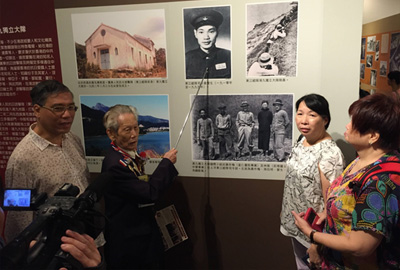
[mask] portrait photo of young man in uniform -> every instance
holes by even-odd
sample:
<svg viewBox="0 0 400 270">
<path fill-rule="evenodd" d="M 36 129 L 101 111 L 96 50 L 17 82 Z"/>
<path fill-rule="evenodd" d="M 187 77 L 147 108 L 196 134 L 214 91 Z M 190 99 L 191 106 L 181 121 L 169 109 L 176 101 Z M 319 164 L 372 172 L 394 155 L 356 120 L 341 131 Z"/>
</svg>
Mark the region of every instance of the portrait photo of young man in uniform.
<svg viewBox="0 0 400 270">
<path fill-rule="evenodd" d="M 203 77 L 213 79 L 227 79 L 231 78 L 231 59 L 230 22 L 230 6 L 216 7 L 200 8 L 184 9 L 185 53 L 185 61 L 186 79 L 202 79 Z M 205 70 L 208 70 L 207 75 Z"/>
</svg>

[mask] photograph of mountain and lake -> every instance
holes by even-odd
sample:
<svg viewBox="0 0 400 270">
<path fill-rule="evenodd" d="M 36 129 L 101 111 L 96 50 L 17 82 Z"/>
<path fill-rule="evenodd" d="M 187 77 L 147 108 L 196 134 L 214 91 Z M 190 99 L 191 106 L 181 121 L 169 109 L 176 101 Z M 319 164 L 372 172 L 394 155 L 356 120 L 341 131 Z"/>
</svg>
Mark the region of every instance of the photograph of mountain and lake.
<svg viewBox="0 0 400 270">
<path fill-rule="evenodd" d="M 158 158 L 170 149 L 169 117 L 168 102 L 168 95 L 99 95 L 81 95 L 80 99 L 84 137 L 84 144 L 86 156 L 94 156 L 103 157 L 110 146 L 110 140 L 107 135 L 103 123 L 103 117 L 109 108 L 117 104 L 121 104 L 134 106 L 138 110 L 139 118 L 138 120 L 140 131 L 138 147 L 138 153 L 145 152 L 148 158 Z"/>
</svg>

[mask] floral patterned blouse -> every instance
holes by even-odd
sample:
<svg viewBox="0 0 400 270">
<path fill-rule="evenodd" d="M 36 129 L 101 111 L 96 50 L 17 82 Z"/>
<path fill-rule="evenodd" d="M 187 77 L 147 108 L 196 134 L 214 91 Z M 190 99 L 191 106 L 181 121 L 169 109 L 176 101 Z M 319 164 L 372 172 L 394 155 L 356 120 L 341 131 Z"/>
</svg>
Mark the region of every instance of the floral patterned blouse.
<svg viewBox="0 0 400 270">
<path fill-rule="evenodd" d="M 362 186 L 361 179 L 366 171 L 377 164 L 387 161 L 399 161 L 400 155 L 398 152 L 386 154 L 375 162 L 354 173 L 350 174 L 351 170 L 359 160 L 357 157 L 346 169 L 341 176 L 333 182 L 328 190 L 327 205 L 327 220 L 325 229 L 327 233 L 337 235 L 344 235 L 353 230 L 370 231 L 383 236 L 382 240 L 376 251 L 366 258 L 359 258 L 353 257 L 349 254 L 342 253 L 326 248 L 324 248 L 322 269 L 400 269 L 400 225 L 399 216 L 400 194 L 400 175 L 395 173 L 383 172 L 370 176 Z"/>
<path fill-rule="evenodd" d="M 336 144 L 334 140 L 328 139 L 322 141 L 314 145 L 305 147 L 303 143 L 305 139 L 304 137 L 294 145 L 292 152 L 287 162 L 287 167 L 282 204 L 281 219 L 281 223 L 280 230 L 282 234 L 294 238 L 306 247 L 310 246 L 308 237 L 303 234 L 296 226 L 291 211 L 296 211 L 297 213 L 304 212 L 311 206 L 315 211 L 322 212 L 324 208 L 324 201 L 321 187 L 320 170 L 325 176 L 329 182 L 333 182 L 343 171 L 344 167 L 344 158 L 342 152 Z"/>
</svg>

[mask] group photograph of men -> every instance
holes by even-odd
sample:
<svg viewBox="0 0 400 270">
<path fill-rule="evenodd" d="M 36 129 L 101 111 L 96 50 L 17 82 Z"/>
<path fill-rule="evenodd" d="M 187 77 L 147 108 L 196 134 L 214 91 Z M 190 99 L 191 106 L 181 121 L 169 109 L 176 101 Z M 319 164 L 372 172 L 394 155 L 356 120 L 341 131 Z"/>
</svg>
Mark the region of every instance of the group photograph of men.
<svg viewBox="0 0 400 270">
<path fill-rule="evenodd" d="M 292 139 L 293 117 L 293 94 L 269 94 L 267 95 L 206 95 L 192 96 L 193 107 L 192 116 L 192 130 L 193 142 L 192 146 L 193 160 L 217 160 L 265 162 L 284 162 L 291 151 Z"/>
</svg>

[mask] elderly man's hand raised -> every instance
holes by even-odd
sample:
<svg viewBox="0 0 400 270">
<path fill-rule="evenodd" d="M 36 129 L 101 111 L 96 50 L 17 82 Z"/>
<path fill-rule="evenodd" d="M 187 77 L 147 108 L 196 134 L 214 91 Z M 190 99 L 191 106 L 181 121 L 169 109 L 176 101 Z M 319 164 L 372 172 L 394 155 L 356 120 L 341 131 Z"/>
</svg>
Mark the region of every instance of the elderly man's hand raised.
<svg viewBox="0 0 400 270">
<path fill-rule="evenodd" d="M 177 153 L 178 151 L 174 148 L 172 148 L 172 149 L 165 153 L 163 157 L 168 159 L 174 164 L 176 163 L 177 159 Z"/>
</svg>

